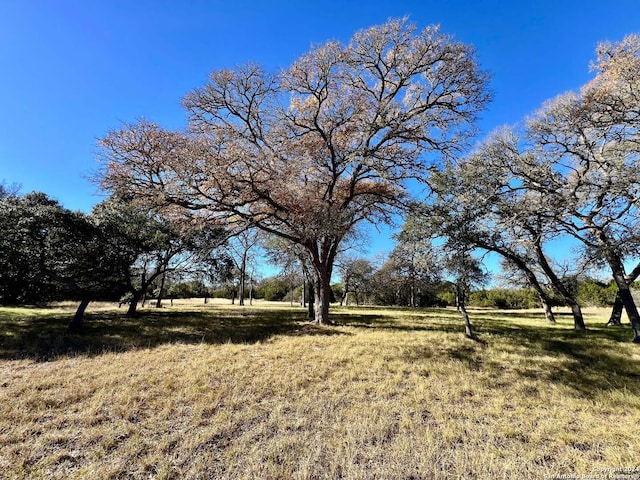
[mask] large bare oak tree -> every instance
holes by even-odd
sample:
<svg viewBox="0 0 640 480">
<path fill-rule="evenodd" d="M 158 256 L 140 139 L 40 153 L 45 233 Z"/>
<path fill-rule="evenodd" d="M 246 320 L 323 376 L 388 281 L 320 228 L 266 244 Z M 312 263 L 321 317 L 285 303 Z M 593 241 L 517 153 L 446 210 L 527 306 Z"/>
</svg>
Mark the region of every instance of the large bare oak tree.
<svg viewBox="0 0 640 480">
<path fill-rule="evenodd" d="M 231 70 L 215 70 L 206 84 L 188 94 L 182 101 L 189 114 L 189 133 L 169 132 L 154 124 L 142 121 L 111 132 L 102 140 L 103 186 L 109 190 L 124 190 L 142 200 L 161 206 L 172 205 L 201 210 L 217 220 L 237 217 L 262 230 L 303 246 L 309 253 L 316 275 L 317 323 L 329 322 L 330 282 L 336 254 L 346 234 L 362 221 L 385 221 L 407 196 L 406 179 L 425 177 L 436 154 L 451 154 L 461 149 L 471 133 L 476 115 L 488 101 L 486 73 L 478 68 L 473 48 L 453 40 L 433 26 L 420 31 L 404 18 L 357 32 L 347 45 L 333 41 L 313 48 L 284 71 L 271 75 L 255 64 Z"/>
</svg>

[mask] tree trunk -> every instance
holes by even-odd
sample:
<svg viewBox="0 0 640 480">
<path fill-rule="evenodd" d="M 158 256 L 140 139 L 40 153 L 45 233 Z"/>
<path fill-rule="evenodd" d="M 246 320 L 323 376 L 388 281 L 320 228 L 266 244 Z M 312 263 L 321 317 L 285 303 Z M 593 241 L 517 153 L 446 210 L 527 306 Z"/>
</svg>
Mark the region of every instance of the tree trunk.
<svg viewBox="0 0 640 480">
<path fill-rule="evenodd" d="M 580 305 L 577 302 L 574 297 L 562 281 L 558 277 L 555 272 L 551 267 L 542 248 L 542 238 L 538 237 L 534 242 L 534 246 L 539 264 L 555 290 L 559 293 L 571 308 L 574 320 L 574 329 L 580 331 L 586 331 L 586 328 Z"/>
<path fill-rule="evenodd" d="M 294 291 L 293 282 L 291 278 L 290 279 L 290 286 L 289 284 L 290 290 L 289 289 L 290 295 L 290 307 L 293 307 L 294 305 Z"/>
<path fill-rule="evenodd" d="M 555 316 L 552 310 L 552 308 L 550 304 L 546 295 L 539 292 L 539 298 L 543 308 L 545 315 L 545 317 L 549 323 L 555 324 L 556 322 Z"/>
<path fill-rule="evenodd" d="M 161 308 L 162 306 L 163 292 L 166 278 L 166 274 L 162 274 L 161 282 L 159 290 L 158 297 L 156 301 L 156 308 Z"/>
<path fill-rule="evenodd" d="M 518 267 L 525 276 L 529 284 L 537 293 L 545 310 L 545 315 L 548 321 L 555 323 L 555 317 L 551 311 L 549 300 L 547 293 L 539 281 L 536 275 L 527 264 L 527 262 L 517 255 L 507 249 L 498 248 L 490 243 L 479 242 L 478 246 L 498 254 L 511 261 L 514 265 Z M 545 304 L 549 307 L 549 312 L 551 316 L 547 315 Z"/>
<path fill-rule="evenodd" d="M 578 331 L 586 331 L 586 328 L 580 305 L 575 301 L 570 303 L 570 308 L 571 308 L 574 320 L 574 329 Z"/>
<path fill-rule="evenodd" d="M 138 303 L 142 297 L 143 296 L 143 292 L 141 289 L 140 291 L 134 292 L 130 301 L 126 316 L 130 317 L 134 317 L 137 313 L 137 307 Z"/>
<path fill-rule="evenodd" d="M 630 322 L 633 333 L 633 343 L 640 343 L 640 315 L 628 285 L 624 278 L 624 276 L 620 277 L 619 273 L 614 273 L 614 278 L 619 289 L 619 295 Z"/>
<path fill-rule="evenodd" d="M 71 331 L 76 331 L 81 329 L 83 325 L 83 320 L 85 311 L 91 300 L 85 297 L 80 303 L 68 328 Z"/>
<path fill-rule="evenodd" d="M 240 271 L 239 292 L 239 305 L 244 307 L 245 289 L 245 284 L 246 264 L 246 260 L 247 254 L 245 250 L 242 258 Z"/>
<path fill-rule="evenodd" d="M 322 271 L 318 273 L 318 281 L 316 284 L 316 297 L 315 301 L 316 305 L 315 310 L 315 320 L 317 324 L 326 325 L 330 324 L 329 317 L 329 310 L 331 294 L 330 289 L 330 272 Z"/>
<path fill-rule="evenodd" d="M 252 273 L 250 277 L 249 290 L 249 304 L 252 305 L 253 299 L 253 275 Z"/>
<path fill-rule="evenodd" d="M 635 343 L 640 343 L 640 315 L 632 295 L 622 260 L 619 255 L 610 245 L 605 232 L 601 229 L 596 229 L 596 237 L 603 248 L 603 251 L 612 272 L 613 278 L 618 288 L 618 295 L 622 302 L 633 331 L 633 337 L 632 341 Z M 637 272 L 634 268 L 634 274 Z M 589 225 L 593 228 L 593 224 Z"/>
<path fill-rule="evenodd" d="M 301 305 L 302 309 L 306 307 L 306 282 L 303 278 L 302 285 Z"/>
<path fill-rule="evenodd" d="M 308 289 L 308 293 L 309 297 L 308 300 L 308 319 L 310 320 L 315 319 L 315 288 L 313 283 L 309 281 Z"/>
<path fill-rule="evenodd" d="M 471 339 L 475 339 L 475 337 L 468 313 L 466 309 L 466 304 L 465 295 L 463 291 L 461 291 L 461 288 L 458 284 L 456 287 L 456 307 L 463 319 L 465 324 L 465 336 Z"/>
<path fill-rule="evenodd" d="M 316 294 L 315 303 L 315 319 L 316 323 L 324 325 L 331 324 L 329 317 L 329 310 L 331 298 L 331 289 L 330 284 L 332 271 L 339 244 L 341 239 L 329 237 L 324 239 L 320 242 L 310 240 L 305 246 L 310 254 L 314 269 Z"/>
<path fill-rule="evenodd" d="M 459 311 L 464 320 L 465 324 L 465 335 L 467 338 L 474 339 L 475 337 L 473 330 L 468 313 L 464 304 L 459 307 Z"/>
<path fill-rule="evenodd" d="M 415 299 L 415 286 L 413 281 L 412 280 L 410 287 L 410 306 L 411 308 L 415 308 L 416 304 Z"/>
<path fill-rule="evenodd" d="M 621 296 L 617 291 L 616 296 L 610 317 L 607 326 L 622 326 L 622 313 L 624 309 L 624 305 Z"/>
</svg>

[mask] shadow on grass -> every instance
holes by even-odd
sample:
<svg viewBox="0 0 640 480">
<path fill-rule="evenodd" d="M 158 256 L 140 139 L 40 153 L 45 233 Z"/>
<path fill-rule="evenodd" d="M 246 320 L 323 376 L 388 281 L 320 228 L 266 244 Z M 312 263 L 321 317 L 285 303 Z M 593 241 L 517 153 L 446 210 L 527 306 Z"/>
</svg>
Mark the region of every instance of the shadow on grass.
<svg viewBox="0 0 640 480">
<path fill-rule="evenodd" d="M 347 308 L 331 312 L 331 319 L 337 325 L 354 327 L 371 328 L 398 331 L 464 333 L 464 328 L 461 317 L 459 325 L 452 319 L 458 315 L 455 311 L 441 308 L 419 309 L 414 309 L 402 307 L 388 307 L 386 314 L 374 313 L 365 313 L 360 310 L 356 313 L 350 312 Z M 396 312 L 401 315 L 401 319 L 394 317 Z"/>
<path fill-rule="evenodd" d="M 72 314 L 60 313 L 22 318 L 17 315 L 0 314 L 0 359 L 19 359 L 28 358 L 40 361 L 47 361 L 57 357 L 81 354 L 92 355 L 108 352 L 118 352 L 141 348 L 150 348 L 169 343 L 180 343 L 191 344 L 254 343 L 267 340 L 275 335 L 335 335 L 344 333 L 332 328 L 315 326 L 307 321 L 305 312 L 301 311 L 281 309 L 256 311 L 252 309 L 241 310 L 217 309 L 213 307 L 205 309 L 181 310 L 144 310 L 136 318 L 125 317 L 124 312 L 112 311 L 86 314 L 83 327 L 77 332 L 67 331 Z"/>
<path fill-rule="evenodd" d="M 448 338 L 433 336 L 433 344 L 402 349 L 403 361 L 418 362 L 434 357 L 446 362 L 459 362 L 473 374 L 481 375 L 488 388 L 497 388 L 517 378 L 539 380 L 568 387 L 583 397 L 594 398 L 598 392 L 619 390 L 640 397 L 640 361 L 637 353 L 640 346 L 631 344 L 629 327 L 608 327 L 588 321 L 589 330 L 585 333 L 575 332 L 569 317 L 558 315 L 560 325 L 547 324 L 542 314 L 527 312 L 475 311 L 470 314 L 480 341 L 464 339 L 464 323 L 453 309 L 427 309 L 351 310 L 338 308 L 331 312 L 331 320 L 337 325 L 355 328 L 403 332 L 445 334 Z M 247 308 L 227 309 L 209 308 L 188 310 L 182 309 L 143 310 L 138 318 L 129 318 L 119 311 L 86 314 L 84 330 L 71 334 L 67 329 L 72 313 L 37 313 L 29 309 L 13 312 L 0 312 L 0 359 L 14 359 L 27 358 L 44 361 L 63 356 L 86 355 L 153 347 L 170 343 L 200 344 L 251 343 L 266 341 L 276 335 L 348 335 L 343 329 L 317 326 L 309 323 L 304 310 Z"/>
<path fill-rule="evenodd" d="M 526 379 L 541 379 L 551 384 L 569 387 L 582 397 L 593 398 L 602 391 L 624 390 L 640 397 L 640 364 L 635 353 L 639 347 L 631 342 L 631 332 L 628 326 L 616 327 L 607 327 L 602 324 L 590 324 L 586 332 L 576 331 L 572 328 L 573 321 L 570 314 L 557 314 L 559 322 L 565 316 L 565 321 L 560 325 L 547 324 L 542 314 L 529 313 L 519 316 L 514 312 L 501 312 L 497 315 L 475 313 L 474 321 L 478 332 L 490 348 L 469 348 L 464 351 L 450 352 L 449 357 L 461 359 L 470 365 L 471 369 L 492 371 L 509 370 Z M 505 365 L 503 360 L 493 359 L 489 351 L 497 351 L 514 354 L 518 360 Z M 536 323 L 515 322 L 521 320 L 536 320 Z"/>
<path fill-rule="evenodd" d="M 478 339 L 474 341 L 464 338 L 464 326 L 462 318 L 453 309 L 399 309 L 403 319 L 394 321 L 393 311 L 386 315 L 379 312 L 369 314 L 360 311 L 352 313 L 340 311 L 331 315 L 336 323 L 358 328 L 373 328 L 394 331 L 446 333 L 458 336 L 459 340 L 436 342 L 426 352 L 423 346 L 404 350 L 403 360 L 413 362 L 434 357 L 463 364 L 471 373 L 482 373 L 490 388 L 516 378 L 539 380 L 568 387 L 581 397 L 594 398 L 599 392 L 619 390 L 640 396 L 640 362 L 636 353 L 640 351 L 640 346 L 632 344 L 630 326 L 606 327 L 605 321 L 586 318 L 589 329 L 585 332 L 574 331 L 572 315 L 568 312 L 556 312 L 558 324 L 548 324 L 542 312 L 494 311 L 475 310 L 470 313 Z M 510 377 L 507 372 L 517 374 Z"/>
</svg>

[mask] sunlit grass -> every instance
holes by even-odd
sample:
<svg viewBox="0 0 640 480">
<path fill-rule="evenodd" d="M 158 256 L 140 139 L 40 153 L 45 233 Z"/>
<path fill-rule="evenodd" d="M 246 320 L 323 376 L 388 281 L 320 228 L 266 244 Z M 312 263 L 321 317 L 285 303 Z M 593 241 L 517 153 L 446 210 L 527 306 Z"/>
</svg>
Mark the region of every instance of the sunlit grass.
<svg viewBox="0 0 640 480">
<path fill-rule="evenodd" d="M 305 322 L 305 310 L 281 304 L 262 304 L 247 308 L 190 303 L 158 310 L 149 308 L 133 321 L 109 305 L 90 310 L 84 333 L 69 335 L 65 330 L 72 306 L 57 306 L 55 310 L 0 309 L 0 472 L 7 478 L 352 478 L 540 478 L 550 475 L 598 473 L 593 469 L 636 467 L 640 426 L 640 352 L 626 328 L 605 328 L 606 311 L 587 313 L 587 334 L 574 333 L 569 315 L 559 315 L 558 325 L 547 325 L 539 312 L 471 311 L 481 341 L 467 340 L 455 311 L 363 308 L 333 309 L 334 327 L 315 327 Z"/>
</svg>

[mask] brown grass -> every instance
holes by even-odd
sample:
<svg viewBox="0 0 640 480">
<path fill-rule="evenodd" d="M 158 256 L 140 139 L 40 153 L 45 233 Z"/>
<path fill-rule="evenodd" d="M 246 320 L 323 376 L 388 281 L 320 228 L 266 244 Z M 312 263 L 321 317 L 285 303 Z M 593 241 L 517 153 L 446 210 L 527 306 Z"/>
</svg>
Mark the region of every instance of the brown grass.
<svg viewBox="0 0 640 480">
<path fill-rule="evenodd" d="M 84 333 L 69 335 L 64 330 L 71 311 L 63 305 L 50 309 L 0 309 L 0 475 L 4 478 L 267 478 L 280 479 L 541 478 L 545 475 L 582 475 L 602 473 L 607 468 L 637 468 L 640 422 L 640 348 L 630 343 L 628 329 L 605 329 L 605 312 L 593 311 L 587 314 L 588 334 L 574 334 L 569 317 L 561 314 L 558 326 L 547 325 L 539 312 L 471 311 L 481 342 L 465 339 L 461 322 L 453 310 L 347 308 L 333 310 L 334 327 L 317 327 L 304 322 L 304 310 L 274 304 L 245 308 L 216 305 L 185 304 L 161 310 L 146 309 L 138 320 L 127 319 L 111 305 L 91 310 Z"/>
</svg>

